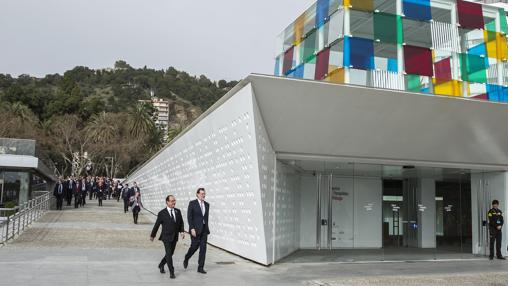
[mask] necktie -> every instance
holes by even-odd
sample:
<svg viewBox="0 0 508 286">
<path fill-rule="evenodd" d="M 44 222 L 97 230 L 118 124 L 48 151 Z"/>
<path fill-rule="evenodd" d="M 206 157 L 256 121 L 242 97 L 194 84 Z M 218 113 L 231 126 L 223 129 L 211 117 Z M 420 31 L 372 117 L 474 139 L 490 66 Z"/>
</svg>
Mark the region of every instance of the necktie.
<svg viewBox="0 0 508 286">
<path fill-rule="evenodd" d="M 175 221 L 176 223 L 176 221 L 175 217 L 173 213 L 173 209 L 170 210 L 170 215 L 174 222 Z"/>
<path fill-rule="evenodd" d="M 202 201 L 200 201 L 200 206 L 203 216 L 205 213 L 204 205 Z"/>
</svg>

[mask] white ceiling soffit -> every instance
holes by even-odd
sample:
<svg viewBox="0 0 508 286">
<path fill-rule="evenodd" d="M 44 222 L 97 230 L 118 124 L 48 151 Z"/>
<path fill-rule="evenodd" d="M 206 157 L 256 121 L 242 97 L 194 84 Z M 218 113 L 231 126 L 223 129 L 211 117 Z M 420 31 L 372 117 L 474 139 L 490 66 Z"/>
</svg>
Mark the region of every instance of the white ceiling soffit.
<svg viewBox="0 0 508 286">
<path fill-rule="evenodd" d="M 462 99 L 352 86 L 339 85 L 322 82 L 291 79 L 260 75 L 251 75 L 246 79 L 251 82 L 268 133 L 275 151 L 281 154 L 304 154 L 314 156 L 333 156 L 347 158 L 364 158 L 389 161 L 438 163 L 442 166 L 457 165 L 484 167 L 491 169 L 508 169 L 508 104 L 503 104 Z"/>
</svg>

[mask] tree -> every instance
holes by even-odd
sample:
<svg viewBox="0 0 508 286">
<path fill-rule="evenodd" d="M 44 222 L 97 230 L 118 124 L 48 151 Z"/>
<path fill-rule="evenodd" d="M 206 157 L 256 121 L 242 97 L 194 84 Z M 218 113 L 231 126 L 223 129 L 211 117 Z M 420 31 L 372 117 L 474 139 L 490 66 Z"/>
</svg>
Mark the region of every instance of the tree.
<svg viewBox="0 0 508 286">
<path fill-rule="evenodd" d="M 130 133 L 131 135 L 137 138 L 143 136 L 149 135 L 153 132 L 155 128 L 155 124 L 153 118 L 153 113 L 151 113 L 151 108 L 149 104 L 145 103 L 139 103 L 131 110 L 129 119 Z"/>
</svg>

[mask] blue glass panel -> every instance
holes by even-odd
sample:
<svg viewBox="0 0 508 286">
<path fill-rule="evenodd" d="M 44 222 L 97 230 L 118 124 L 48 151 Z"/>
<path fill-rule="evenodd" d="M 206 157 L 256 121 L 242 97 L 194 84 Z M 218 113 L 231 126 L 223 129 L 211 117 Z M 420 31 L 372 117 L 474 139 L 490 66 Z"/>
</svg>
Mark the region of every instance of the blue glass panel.
<svg viewBox="0 0 508 286">
<path fill-rule="evenodd" d="M 329 12 L 330 0 L 319 0 L 317 1 L 316 14 L 316 27 L 318 28 L 325 24 L 325 21 L 329 14 Z"/>
<path fill-rule="evenodd" d="M 397 59 L 389 58 L 388 57 L 387 70 L 393 72 L 398 72 L 398 68 Z"/>
<path fill-rule="evenodd" d="M 344 67 L 345 67 L 349 68 L 351 64 L 350 63 L 350 38 L 349 36 L 345 36 L 344 39 L 344 46 L 343 63 Z"/>
<path fill-rule="evenodd" d="M 403 0 L 403 5 L 404 15 L 408 18 L 410 18 L 418 20 L 427 21 L 432 19 L 431 11 L 430 0 Z"/>
<path fill-rule="evenodd" d="M 488 84 L 487 87 L 488 100 L 491 101 L 508 102 L 508 87 L 501 86 L 497 85 L 492 85 Z"/>
<path fill-rule="evenodd" d="M 280 66 L 280 61 L 278 56 L 276 59 L 274 73 L 275 76 L 280 76 L 279 72 Z"/>
<path fill-rule="evenodd" d="M 349 37 L 349 66 L 353 68 L 358 69 L 370 70 L 374 69 L 374 45 L 373 40 L 361 38 Z"/>
<path fill-rule="evenodd" d="M 473 47 L 468 50 L 468 54 L 470 54 L 480 56 L 486 56 L 486 46 L 484 42 Z"/>
<path fill-rule="evenodd" d="M 293 75 L 294 78 L 303 78 L 304 76 L 304 64 L 303 64 L 299 65 L 299 66 L 295 68 Z"/>
</svg>

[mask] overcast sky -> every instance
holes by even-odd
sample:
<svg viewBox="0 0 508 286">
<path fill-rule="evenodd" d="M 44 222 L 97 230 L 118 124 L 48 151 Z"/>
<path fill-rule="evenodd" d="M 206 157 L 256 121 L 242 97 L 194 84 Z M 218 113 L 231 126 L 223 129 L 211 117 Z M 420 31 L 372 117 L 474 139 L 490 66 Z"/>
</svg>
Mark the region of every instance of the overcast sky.
<svg viewBox="0 0 508 286">
<path fill-rule="evenodd" d="M 195 75 L 203 74 L 215 80 L 224 79 L 230 80 L 243 78 L 251 72 L 273 74 L 275 42 L 276 37 L 285 27 L 314 2 L 313 0 L 91 0 L 0 0 L 0 73 L 9 73 L 14 76 L 24 73 L 39 76 L 51 73 L 61 73 L 78 65 L 94 68 L 112 67 L 116 60 L 123 59 L 134 67 L 146 66 L 159 69 L 171 66 Z"/>
</svg>

